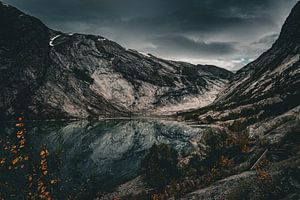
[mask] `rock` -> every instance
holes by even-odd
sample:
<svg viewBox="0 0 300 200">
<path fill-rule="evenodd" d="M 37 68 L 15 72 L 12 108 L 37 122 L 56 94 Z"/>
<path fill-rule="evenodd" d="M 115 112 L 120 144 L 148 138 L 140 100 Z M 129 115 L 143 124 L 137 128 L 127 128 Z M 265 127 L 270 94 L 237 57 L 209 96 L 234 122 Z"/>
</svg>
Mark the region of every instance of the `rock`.
<svg viewBox="0 0 300 200">
<path fill-rule="evenodd" d="M 278 163 L 271 167 L 271 170 L 267 172 L 272 178 L 271 182 L 267 181 L 261 183 L 257 177 L 257 172 L 253 171 L 249 171 L 239 174 L 228 177 L 219 181 L 208 187 L 196 191 L 186 195 L 180 199 L 185 200 L 196 200 L 200 199 L 215 200 L 221 200 L 225 199 L 232 200 L 243 199 L 247 200 L 268 199 L 299 199 L 300 195 L 299 190 L 299 175 L 300 171 L 298 166 L 300 159 L 295 157 L 283 162 Z"/>
</svg>

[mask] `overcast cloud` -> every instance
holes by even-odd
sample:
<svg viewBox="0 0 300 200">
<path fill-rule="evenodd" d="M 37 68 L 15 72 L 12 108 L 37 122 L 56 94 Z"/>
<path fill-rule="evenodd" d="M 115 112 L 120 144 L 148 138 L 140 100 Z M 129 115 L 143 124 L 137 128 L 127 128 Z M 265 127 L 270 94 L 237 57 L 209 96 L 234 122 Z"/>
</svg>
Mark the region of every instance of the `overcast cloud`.
<svg viewBox="0 0 300 200">
<path fill-rule="evenodd" d="M 115 41 L 128 48 L 155 55 L 163 58 L 191 62 L 197 64 L 214 64 L 231 70 L 239 68 L 252 61 L 272 45 L 278 36 L 282 24 L 297 0 L 180 0 L 66 0 L 3 0 L 7 3 L 11 4 L 28 13 L 39 18 L 50 28 L 66 32 L 77 32 L 101 35 Z"/>
</svg>

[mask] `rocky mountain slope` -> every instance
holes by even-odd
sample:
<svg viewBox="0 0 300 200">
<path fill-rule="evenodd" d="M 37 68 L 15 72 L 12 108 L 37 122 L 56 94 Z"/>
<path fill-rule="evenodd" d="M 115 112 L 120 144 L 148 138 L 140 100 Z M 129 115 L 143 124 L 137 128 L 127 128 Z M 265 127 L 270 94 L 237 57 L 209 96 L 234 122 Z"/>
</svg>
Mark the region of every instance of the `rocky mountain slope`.
<svg viewBox="0 0 300 200">
<path fill-rule="evenodd" d="M 300 4 L 298 1 L 282 28 L 281 33 L 278 39 L 268 51 L 263 54 L 256 60 L 238 71 L 228 88 L 222 92 L 217 100 L 210 106 L 185 115 L 188 118 L 196 118 L 204 123 L 217 121 L 244 120 L 250 123 L 254 123 L 267 118 L 280 115 L 299 105 L 300 95 L 299 93 L 300 83 Z"/>
<path fill-rule="evenodd" d="M 128 50 L 114 42 L 100 36 L 77 34 L 68 34 L 52 30 L 46 27 L 41 21 L 22 12 L 13 7 L 0 3 L 0 90 L 1 94 L 0 101 L 0 118 L 8 118 L 23 112 L 31 118 L 55 118 L 72 117 L 85 118 L 95 116 L 120 116 L 136 114 L 143 115 L 170 114 L 187 109 L 198 108 L 208 105 L 216 99 L 218 93 L 226 87 L 228 80 L 232 77 L 232 73 L 223 69 L 213 66 L 192 65 L 187 63 L 163 60 L 151 55 L 145 55 L 133 50 Z"/>
<path fill-rule="evenodd" d="M 187 119 L 197 120 L 198 123 L 206 123 L 228 127 L 227 134 L 241 135 L 246 134 L 252 146 L 248 150 L 246 162 L 238 163 L 234 162 L 234 168 L 239 169 L 229 176 L 225 176 L 220 180 L 205 187 L 202 186 L 195 191 L 185 195 L 180 199 L 278 199 L 299 199 L 299 149 L 300 143 L 299 139 L 300 127 L 300 97 L 299 93 L 300 81 L 300 2 L 298 1 L 283 26 L 279 37 L 270 50 L 261 55 L 258 59 L 239 70 L 228 88 L 222 92 L 217 100 L 209 106 L 202 109 L 187 113 L 181 114 Z M 239 156 L 244 153 L 239 153 L 234 156 Z M 234 157 L 229 159 L 234 161 Z"/>
</svg>

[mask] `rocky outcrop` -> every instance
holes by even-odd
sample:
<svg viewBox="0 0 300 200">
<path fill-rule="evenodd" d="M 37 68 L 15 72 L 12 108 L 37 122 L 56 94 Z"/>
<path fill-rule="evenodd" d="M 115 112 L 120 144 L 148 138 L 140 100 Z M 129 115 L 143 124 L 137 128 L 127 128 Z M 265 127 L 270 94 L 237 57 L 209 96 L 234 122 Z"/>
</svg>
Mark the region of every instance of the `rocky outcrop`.
<svg viewBox="0 0 300 200">
<path fill-rule="evenodd" d="M 284 161 L 276 164 L 272 167 L 268 173 L 272 178 L 271 182 L 266 181 L 266 182 L 259 180 L 259 175 L 254 171 L 244 172 L 240 174 L 231 176 L 227 178 L 221 180 L 206 188 L 198 190 L 185 196 L 179 199 L 184 200 L 196 200 L 200 199 L 215 200 L 219 200 L 226 199 L 230 200 L 245 199 L 249 200 L 266 199 L 298 199 L 300 196 L 299 189 L 300 189 L 298 179 L 297 181 L 297 176 L 299 176 L 300 171 L 298 167 L 300 163 L 300 158 L 294 157 L 289 160 Z"/>
<path fill-rule="evenodd" d="M 263 159 L 269 162 L 269 168 L 262 173 L 257 169 L 250 169 L 250 166 L 246 171 L 226 178 L 214 183 L 210 186 L 203 188 L 186 195 L 181 199 L 252 199 L 299 199 L 300 195 L 299 191 L 300 187 L 298 178 L 300 173 L 299 166 L 299 142 L 300 120 L 300 105 L 290 111 L 267 121 L 262 123 L 257 123 L 249 128 L 249 138 L 256 138 L 256 144 L 252 151 L 252 155 L 260 151 L 267 149 L 266 153 Z M 263 179 L 262 175 L 269 176 L 268 180 Z"/>
<path fill-rule="evenodd" d="M 151 55 L 145 55 L 133 50 L 128 50 L 114 42 L 100 36 L 77 34 L 68 34 L 48 29 L 42 22 L 35 18 L 27 15 L 8 5 L 0 4 L 0 90 L 1 94 L 0 101 L 1 118 L 8 118 L 23 112 L 31 118 L 84 118 L 96 116 L 153 115 L 169 114 L 184 110 L 200 108 L 209 104 L 215 100 L 218 93 L 226 87 L 228 80 L 232 77 L 232 73 L 223 69 L 213 66 L 192 65 L 187 63 L 163 60 Z"/>
</svg>

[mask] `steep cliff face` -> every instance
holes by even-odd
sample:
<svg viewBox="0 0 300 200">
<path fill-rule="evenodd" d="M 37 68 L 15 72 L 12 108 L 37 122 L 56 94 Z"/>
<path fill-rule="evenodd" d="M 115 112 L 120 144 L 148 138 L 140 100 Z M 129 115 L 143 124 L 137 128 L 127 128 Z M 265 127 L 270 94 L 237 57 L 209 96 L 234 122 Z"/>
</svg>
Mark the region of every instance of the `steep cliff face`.
<svg viewBox="0 0 300 200">
<path fill-rule="evenodd" d="M 258 59 L 239 70 L 228 88 L 222 92 L 217 100 L 210 106 L 204 109 L 190 113 L 189 117 L 196 118 L 198 115 L 200 120 L 210 119 L 210 121 L 222 121 L 246 118 L 251 121 L 255 122 L 265 118 L 279 115 L 299 105 L 300 71 L 299 69 L 300 65 L 300 3 L 298 2 L 284 24 L 280 35 L 278 39 L 268 51 L 261 55 Z"/>
<path fill-rule="evenodd" d="M 84 118 L 92 116 L 116 116 L 137 114 L 144 115 L 171 114 L 183 110 L 200 108 L 209 104 L 215 100 L 218 93 L 226 87 L 228 80 L 232 77 L 232 73 L 223 69 L 212 66 L 191 65 L 187 63 L 163 60 L 151 55 L 145 55 L 133 50 L 128 50 L 114 42 L 100 36 L 76 34 L 67 34 L 49 29 L 41 22 L 35 18 L 27 15 L 10 6 L 0 4 L 0 27 L 0 65 L 0 90 L 2 95 L 0 99 L 1 119 L 23 112 L 31 117 L 47 118 L 56 117 L 77 117 Z"/>
</svg>

